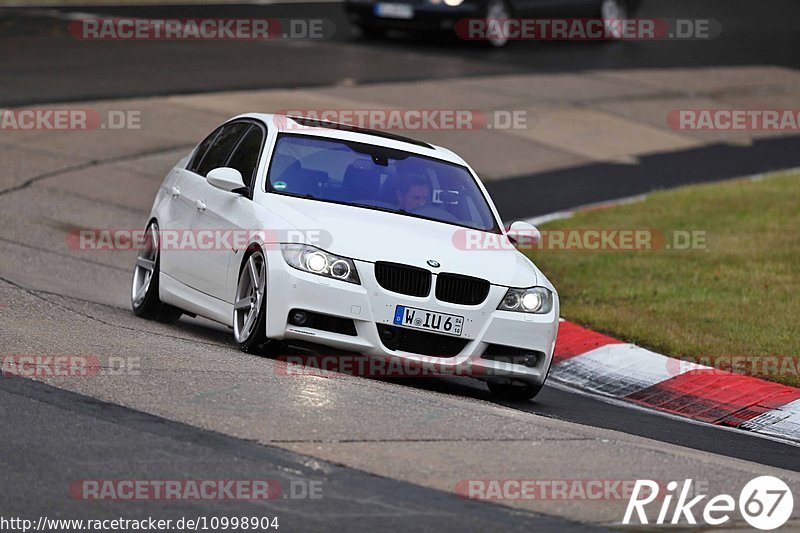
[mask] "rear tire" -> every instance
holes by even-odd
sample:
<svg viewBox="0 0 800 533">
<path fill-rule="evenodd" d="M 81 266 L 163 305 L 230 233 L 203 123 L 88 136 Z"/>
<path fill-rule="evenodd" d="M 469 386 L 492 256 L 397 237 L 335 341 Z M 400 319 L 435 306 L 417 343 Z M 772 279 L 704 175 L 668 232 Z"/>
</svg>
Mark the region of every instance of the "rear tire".
<svg viewBox="0 0 800 533">
<path fill-rule="evenodd" d="M 160 261 L 159 230 L 156 222 L 151 222 L 146 229 L 147 237 L 143 249 L 139 251 L 134 269 L 131 292 L 131 302 L 133 313 L 137 316 L 145 319 L 154 320 L 165 323 L 175 323 L 183 313 L 180 309 L 160 301 L 159 296 Z"/>
<path fill-rule="evenodd" d="M 492 393 L 504 399 L 515 401 L 527 401 L 533 399 L 539 393 L 544 384 L 535 385 L 529 384 L 512 384 L 493 382 L 487 382 L 488 387 Z"/>
</svg>

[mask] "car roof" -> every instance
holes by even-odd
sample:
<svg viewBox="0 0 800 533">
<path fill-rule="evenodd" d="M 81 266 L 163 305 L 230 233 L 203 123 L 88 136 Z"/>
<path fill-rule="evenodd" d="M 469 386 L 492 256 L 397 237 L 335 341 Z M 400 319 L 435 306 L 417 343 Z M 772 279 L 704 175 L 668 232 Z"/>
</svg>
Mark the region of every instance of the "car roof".
<svg viewBox="0 0 800 533">
<path fill-rule="evenodd" d="M 460 157 L 446 148 L 392 133 L 356 127 L 351 125 L 328 122 L 312 118 L 276 114 L 258 113 L 245 113 L 230 120 L 247 118 L 261 121 L 269 127 L 275 128 L 281 133 L 313 135 L 323 137 L 345 140 L 400 150 L 424 156 L 431 157 L 457 164 L 467 166 L 466 162 Z"/>
</svg>

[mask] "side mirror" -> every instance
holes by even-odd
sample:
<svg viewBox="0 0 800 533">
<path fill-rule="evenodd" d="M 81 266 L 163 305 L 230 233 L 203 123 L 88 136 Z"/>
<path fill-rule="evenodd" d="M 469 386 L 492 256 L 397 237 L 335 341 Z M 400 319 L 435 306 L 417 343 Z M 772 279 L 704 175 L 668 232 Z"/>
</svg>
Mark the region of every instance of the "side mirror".
<svg viewBox="0 0 800 533">
<path fill-rule="evenodd" d="M 228 167 L 220 167 L 212 170 L 208 173 L 206 178 L 209 184 L 219 189 L 229 192 L 234 192 L 241 193 L 246 190 L 241 173 L 236 169 Z"/>
<path fill-rule="evenodd" d="M 514 245 L 522 247 L 531 247 L 539 242 L 541 238 L 541 233 L 536 227 L 529 223 L 522 221 L 517 221 L 512 223 L 506 233 L 508 238 Z"/>
</svg>

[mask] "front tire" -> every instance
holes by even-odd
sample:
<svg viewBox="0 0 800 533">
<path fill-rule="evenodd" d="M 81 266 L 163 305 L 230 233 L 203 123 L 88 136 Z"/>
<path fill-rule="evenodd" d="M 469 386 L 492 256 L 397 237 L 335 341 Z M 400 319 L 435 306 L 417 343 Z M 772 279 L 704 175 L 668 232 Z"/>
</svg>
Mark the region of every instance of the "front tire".
<svg viewBox="0 0 800 533">
<path fill-rule="evenodd" d="M 134 269 L 131 291 L 131 302 L 133 313 L 139 317 L 166 323 L 175 323 L 180 317 L 183 311 L 168 304 L 161 302 L 159 296 L 160 260 L 159 231 L 157 223 L 151 221 L 146 230 L 147 235 L 144 246 L 139 252 Z"/>
<path fill-rule="evenodd" d="M 521 384 L 501 383 L 489 381 L 487 384 L 492 393 L 504 399 L 515 401 L 527 401 L 532 399 L 539 393 L 544 384 L 535 385 L 531 384 Z"/>
<path fill-rule="evenodd" d="M 267 312 L 266 281 L 267 267 L 264 254 L 260 249 L 256 249 L 245 260 L 240 273 L 234 305 L 234 335 L 242 351 L 249 353 L 264 353 L 273 343 L 266 335 L 266 316 Z"/>
</svg>

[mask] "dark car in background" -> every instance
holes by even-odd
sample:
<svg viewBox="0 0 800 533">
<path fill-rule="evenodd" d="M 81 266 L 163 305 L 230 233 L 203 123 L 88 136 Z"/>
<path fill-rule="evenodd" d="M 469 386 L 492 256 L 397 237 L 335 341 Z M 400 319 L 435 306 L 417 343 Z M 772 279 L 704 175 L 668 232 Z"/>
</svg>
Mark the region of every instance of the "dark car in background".
<svg viewBox="0 0 800 533">
<path fill-rule="evenodd" d="M 631 16 L 638 4 L 638 0 L 387 0 L 346 0 L 345 7 L 350 21 L 360 29 L 365 37 L 372 38 L 383 37 L 388 30 L 409 30 L 431 32 L 453 32 L 455 24 L 461 19 L 479 18 L 500 19 L 516 17 L 546 17 L 623 19 Z M 492 46 L 503 46 L 509 40 L 501 37 L 486 39 Z"/>
</svg>

